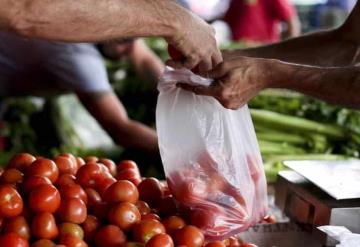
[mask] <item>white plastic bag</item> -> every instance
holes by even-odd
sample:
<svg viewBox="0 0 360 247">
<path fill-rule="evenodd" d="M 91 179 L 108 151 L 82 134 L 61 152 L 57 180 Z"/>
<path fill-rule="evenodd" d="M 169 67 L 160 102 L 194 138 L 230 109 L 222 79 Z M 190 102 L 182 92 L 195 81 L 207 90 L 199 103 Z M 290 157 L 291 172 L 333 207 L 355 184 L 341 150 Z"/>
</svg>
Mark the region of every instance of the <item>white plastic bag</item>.
<svg viewBox="0 0 360 247">
<path fill-rule="evenodd" d="M 266 181 L 258 145 L 249 111 L 247 105 L 235 111 L 223 108 L 215 98 L 204 96 L 200 96 L 176 87 L 177 81 L 197 85 L 210 85 L 212 81 L 194 74 L 188 70 L 174 70 L 167 68 L 159 83 L 159 93 L 156 115 L 157 130 L 161 155 L 168 183 L 181 209 L 188 218 L 190 223 L 201 228 L 209 240 L 222 239 L 243 231 L 262 220 L 267 211 L 267 200 Z"/>
<path fill-rule="evenodd" d="M 340 242 L 341 243 L 335 246 L 337 247 L 359 247 L 360 245 L 360 234 L 355 234 L 351 232 L 346 228 L 342 226 L 320 226 L 322 227 L 318 227 L 318 229 L 324 232 L 331 237 Z"/>
</svg>

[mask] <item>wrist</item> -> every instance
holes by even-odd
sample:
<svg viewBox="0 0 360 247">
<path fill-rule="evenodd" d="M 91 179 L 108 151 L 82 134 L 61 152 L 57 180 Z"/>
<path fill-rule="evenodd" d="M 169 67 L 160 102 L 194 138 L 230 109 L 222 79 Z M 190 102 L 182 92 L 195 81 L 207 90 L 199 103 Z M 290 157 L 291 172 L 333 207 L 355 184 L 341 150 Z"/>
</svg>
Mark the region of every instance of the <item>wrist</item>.
<svg viewBox="0 0 360 247">
<path fill-rule="evenodd" d="M 268 71 L 267 78 L 265 85 L 266 88 L 288 88 L 291 81 L 291 76 L 293 72 L 290 65 L 289 67 L 289 64 L 282 62 L 278 60 L 272 59 L 270 63 L 266 65 L 269 67 L 265 70 Z"/>
</svg>

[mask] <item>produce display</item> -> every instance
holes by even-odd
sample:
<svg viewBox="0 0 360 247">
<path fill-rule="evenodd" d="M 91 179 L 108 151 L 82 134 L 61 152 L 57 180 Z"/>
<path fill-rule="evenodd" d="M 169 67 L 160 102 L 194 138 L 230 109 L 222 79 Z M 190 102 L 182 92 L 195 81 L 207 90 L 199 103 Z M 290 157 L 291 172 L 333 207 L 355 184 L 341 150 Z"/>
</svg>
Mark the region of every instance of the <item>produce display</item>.
<svg viewBox="0 0 360 247">
<path fill-rule="evenodd" d="M 41 247 L 56 246 L 79 247 L 89 246 L 106 247 L 170 247 L 174 246 L 191 247 L 215 247 L 256 246 L 249 243 L 242 243 L 240 239 L 233 237 L 220 241 L 208 242 L 199 228 L 195 226 L 198 222 L 190 221 L 189 214 L 180 213 L 176 203 L 165 181 L 160 181 L 155 178 L 142 178 L 137 163 L 127 160 L 115 164 L 111 159 L 100 159 L 94 156 L 84 158 L 76 157 L 68 153 L 57 156 L 53 160 L 42 157 L 36 157 L 26 153 L 19 153 L 13 157 L 0 176 L 0 246 L 13 247 Z M 273 217 L 266 217 L 263 222 L 274 223 Z"/>
</svg>

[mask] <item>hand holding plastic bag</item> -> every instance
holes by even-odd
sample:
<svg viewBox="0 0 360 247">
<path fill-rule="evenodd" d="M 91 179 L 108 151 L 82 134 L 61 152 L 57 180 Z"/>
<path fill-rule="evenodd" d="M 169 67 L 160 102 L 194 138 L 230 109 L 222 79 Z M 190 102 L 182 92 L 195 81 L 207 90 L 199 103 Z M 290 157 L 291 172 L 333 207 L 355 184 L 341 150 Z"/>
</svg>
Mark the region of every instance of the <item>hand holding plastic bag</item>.
<svg viewBox="0 0 360 247">
<path fill-rule="evenodd" d="M 194 74 L 188 70 L 177 70 L 167 69 L 159 83 L 159 95 L 157 109 L 157 129 L 161 155 L 169 186 L 183 211 L 188 216 L 190 223 L 202 229 L 208 239 L 222 239 L 245 230 L 252 225 L 258 223 L 266 215 L 267 207 L 267 200 L 266 183 L 260 154 L 250 114 L 247 106 L 235 111 L 223 108 L 213 97 L 199 96 L 176 87 L 177 81 L 194 85 L 210 85 L 212 81 Z"/>
<path fill-rule="evenodd" d="M 320 226 L 322 227 L 318 227 L 318 229 L 324 232 L 331 237 L 340 242 L 341 243 L 335 246 L 337 247 L 356 247 L 360 246 L 360 234 L 355 234 L 351 232 L 346 228 L 342 226 Z"/>
</svg>

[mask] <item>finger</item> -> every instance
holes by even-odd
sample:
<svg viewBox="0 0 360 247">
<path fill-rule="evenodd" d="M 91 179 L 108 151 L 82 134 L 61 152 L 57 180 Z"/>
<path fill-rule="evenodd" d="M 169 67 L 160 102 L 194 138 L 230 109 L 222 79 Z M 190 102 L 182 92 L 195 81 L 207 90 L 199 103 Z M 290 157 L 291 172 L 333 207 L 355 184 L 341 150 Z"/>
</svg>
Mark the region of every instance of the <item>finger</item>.
<svg viewBox="0 0 360 247">
<path fill-rule="evenodd" d="M 212 64 L 211 57 L 208 57 L 204 59 L 200 62 L 199 67 L 199 72 L 201 73 L 205 73 L 211 70 L 212 68 Z"/>
<path fill-rule="evenodd" d="M 193 92 L 194 93 L 198 95 L 210 96 L 214 96 L 215 95 L 214 88 L 210 86 L 195 86 L 183 83 L 178 83 L 177 86 L 187 91 Z"/>
<path fill-rule="evenodd" d="M 166 65 L 171 67 L 175 69 L 180 69 L 184 67 L 181 61 L 167 60 L 165 63 Z"/>
<path fill-rule="evenodd" d="M 207 72 L 206 76 L 210 78 L 217 79 L 219 79 L 227 75 L 228 72 L 230 71 L 228 67 L 228 62 L 223 62 L 219 64 L 212 70 Z"/>
<path fill-rule="evenodd" d="M 192 69 L 198 65 L 200 61 L 194 57 L 187 57 L 184 64 L 183 63 L 183 67 L 187 68 L 191 70 Z"/>
<path fill-rule="evenodd" d="M 212 63 L 213 67 L 215 67 L 221 63 L 222 61 L 223 63 L 223 59 L 222 54 L 219 50 L 219 52 L 215 52 L 217 53 L 213 54 L 212 59 Z"/>
</svg>

